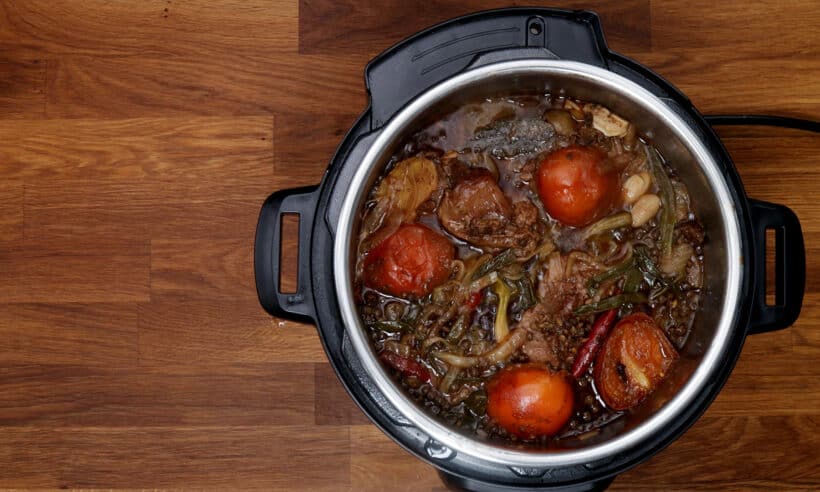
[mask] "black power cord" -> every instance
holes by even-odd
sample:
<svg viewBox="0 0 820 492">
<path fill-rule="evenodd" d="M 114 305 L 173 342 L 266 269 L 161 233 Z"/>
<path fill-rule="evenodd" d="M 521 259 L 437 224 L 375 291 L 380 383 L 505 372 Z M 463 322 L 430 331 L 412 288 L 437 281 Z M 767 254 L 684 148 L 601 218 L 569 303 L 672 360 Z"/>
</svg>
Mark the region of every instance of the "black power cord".
<svg viewBox="0 0 820 492">
<path fill-rule="evenodd" d="M 815 121 L 797 118 L 766 115 L 707 115 L 703 117 L 711 125 L 729 125 L 740 126 L 744 125 L 753 126 L 771 126 L 795 129 L 813 132 L 820 133 L 820 121 Z"/>
</svg>

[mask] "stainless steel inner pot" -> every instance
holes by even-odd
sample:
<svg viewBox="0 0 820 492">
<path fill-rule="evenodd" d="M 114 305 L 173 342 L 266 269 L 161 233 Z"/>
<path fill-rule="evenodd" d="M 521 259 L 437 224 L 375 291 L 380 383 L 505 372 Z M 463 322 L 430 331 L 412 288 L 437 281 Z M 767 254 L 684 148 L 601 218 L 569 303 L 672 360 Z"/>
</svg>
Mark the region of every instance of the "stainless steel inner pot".
<svg viewBox="0 0 820 492">
<path fill-rule="evenodd" d="M 409 421 L 438 442 L 454 451 L 509 466 L 556 467 L 588 463 L 640 445 L 641 441 L 672 422 L 711 378 L 727 348 L 728 336 L 735 327 L 743 271 L 739 219 L 720 169 L 695 132 L 660 99 L 633 82 L 612 72 L 586 64 L 559 60 L 527 59 L 494 63 L 469 70 L 427 90 L 389 121 L 362 160 L 344 199 L 333 250 L 335 286 L 345 329 L 360 360 L 384 395 Z M 541 450 L 490 442 L 454 430 L 426 413 L 395 384 L 378 361 L 355 307 L 352 285 L 356 232 L 366 194 L 390 158 L 404 139 L 428 123 L 466 102 L 494 96 L 543 93 L 564 94 L 604 105 L 636 125 L 640 133 L 658 148 L 688 186 L 695 211 L 706 228 L 704 294 L 692 333 L 673 372 L 656 392 L 632 414 L 609 425 L 598 436 L 584 440 L 569 439 L 562 449 Z"/>
</svg>

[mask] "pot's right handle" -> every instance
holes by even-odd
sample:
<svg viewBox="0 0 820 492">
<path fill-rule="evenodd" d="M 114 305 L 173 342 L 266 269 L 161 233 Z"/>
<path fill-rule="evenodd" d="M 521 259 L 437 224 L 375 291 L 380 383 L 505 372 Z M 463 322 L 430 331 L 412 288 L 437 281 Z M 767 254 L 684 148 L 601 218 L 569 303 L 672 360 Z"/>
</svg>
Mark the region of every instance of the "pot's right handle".
<svg viewBox="0 0 820 492">
<path fill-rule="evenodd" d="M 754 295 L 749 334 L 762 333 L 786 328 L 796 321 L 801 309 L 805 286 L 806 267 L 804 241 L 800 223 L 795 213 L 786 206 L 750 199 L 750 210 L 754 233 Z M 766 305 L 766 229 L 773 229 L 776 235 L 775 254 L 775 305 Z"/>
<path fill-rule="evenodd" d="M 265 310 L 276 317 L 303 322 L 314 322 L 315 316 L 313 301 L 309 255 L 313 223 L 318 193 L 315 186 L 276 191 L 267 198 L 261 209 L 257 227 L 254 249 L 254 269 L 258 298 Z M 282 243 L 282 219 L 284 214 L 295 214 L 299 216 L 299 243 L 297 247 L 297 286 L 295 293 L 281 293 L 279 284 L 281 267 L 280 263 Z"/>
</svg>

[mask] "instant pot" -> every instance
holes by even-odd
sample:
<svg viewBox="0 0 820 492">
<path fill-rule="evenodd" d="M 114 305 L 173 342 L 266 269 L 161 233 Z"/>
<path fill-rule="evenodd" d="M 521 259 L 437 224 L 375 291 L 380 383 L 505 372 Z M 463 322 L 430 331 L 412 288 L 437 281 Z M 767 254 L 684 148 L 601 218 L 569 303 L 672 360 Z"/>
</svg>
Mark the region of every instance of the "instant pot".
<svg viewBox="0 0 820 492">
<path fill-rule="evenodd" d="M 274 316 L 316 324 L 328 357 L 344 387 L 368 417 L 398 444 L 438 469 L 447 483 L 471 490 L 588 490 L 604 488 L 617 475 L 660 451 L 683 433 L 704 412 L 729 377 L 747 335 L 788 327 L 799 315 L 805 283 L 805 253 L 799 220 L 789 208 L 747 198 L 731 159 L 705 117 L 675 87 L 645 67 L 607 48 L 598 17 L 592 12 L 525 8 L 481 12 L 436 25 L 394 46 L 370 62 L 364 72 L 370 103 L 339 145 L 319 186 L 277 191 L 266 200 L 260 213 L 255 246 L 255 270 L 258 295 L 262 306 Z M 465 102 L 508 94 L 562 94 L 602 104 L 629 121 L 669 160 L 695 199 L 694 207 L 706 231 L 703 303 L 674 372 L 641 408 L 603 429 L 600 435 L 586 441 L 568 439 L 563 448 L 548 451 L 486 441 L 446 427 L 407 397 L 378 362 L 356 311 L 352 289 L 356 231 L 366 195 L 394 152 L 406 137 Z M 279 282 L 282 214 L 299 214 L 298 285 L 295 293 L 280 293 Z M 776 305 L 766 305 L 765 230 L 776 230 Z M 752 119 L 750 123 L 794 124 L 787 121 Z M 717 123 L 739 123 L 732 118 Z"/>
</svg>

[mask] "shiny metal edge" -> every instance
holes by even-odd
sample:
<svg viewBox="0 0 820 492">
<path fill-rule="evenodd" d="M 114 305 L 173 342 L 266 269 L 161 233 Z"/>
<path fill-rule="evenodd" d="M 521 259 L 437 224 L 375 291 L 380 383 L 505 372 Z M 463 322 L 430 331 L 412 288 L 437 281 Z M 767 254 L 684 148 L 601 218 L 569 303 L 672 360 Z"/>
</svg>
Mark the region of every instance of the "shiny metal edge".
<svg viewBox="0 0 820 492">
<path fill-rule="evenodd" d="M 446 446 L 476 458 L 508 466 L 556 467 L 583 464 L 606 458 L 636 445 L 673 420 L 689 404 L 715 371 L 726 349 L 726 344 L 738 313 L 732 306 L 739 305 L 740 287 L 743 273 L 737 252 L 741 250 L 739 219 L 733 201 L 720 170 L 709 152 L 688 125 L 659 99 L 641 86 L 615 73 L 582 63 L 556 60 L 524 59 L 487 65 L 465 72 L 429 89 L 401 111 L 386 125 L 363 159 L 348 189 L 338 224 L 338 231 L 334 246 L 334 280 L 343 322 L 361 362 L 389 401 L 418 428 Z M 456 433 L 419 410 L 402 393 L 376 359 L 356 311 L 353 300 L 350 255 L 354 214 L 359 208 L 367 190 L 362 189 L 373 166 L 377 165 L 384 147 L 403 132 L 407 123 L 417 114 L 461 88 L 486 78 L 520 71 L 553 73 L 562 71 L 574 76 L 581 76 L 599 84 L 603 89 L 622 93 L 633 100 L 642 101 L 685 142 L 702 167 L 710 184 L 716 192 L 724 224 L 727 273 L 723 311 L 714 337 L 698 368 L 675 397 L 659 411 L 639 426 L 609 441 L 583 449 L 539 453 L 505 449 Z"/>
</svg>

